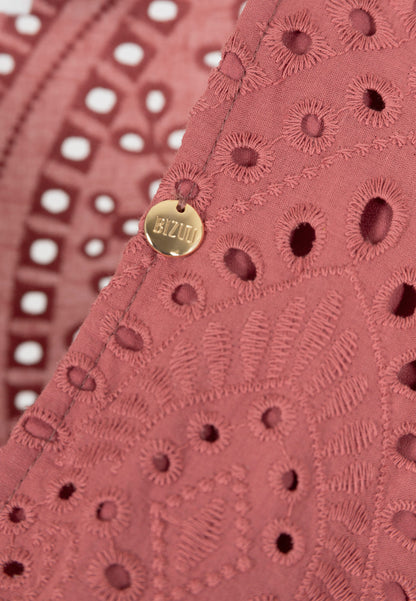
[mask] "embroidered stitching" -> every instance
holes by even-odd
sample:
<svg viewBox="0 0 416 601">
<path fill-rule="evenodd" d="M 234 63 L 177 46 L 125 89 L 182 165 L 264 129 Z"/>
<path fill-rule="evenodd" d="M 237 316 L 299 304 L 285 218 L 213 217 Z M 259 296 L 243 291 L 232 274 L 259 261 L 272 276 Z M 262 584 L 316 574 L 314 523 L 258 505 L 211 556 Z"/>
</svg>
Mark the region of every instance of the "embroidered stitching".
<svg viewBox="0 0 416 601">
<path fill-rule="evenodd" d="M 238 97 L 243 82 L 241 80 L 236 94 L 222 122 L 221 126 L 211 149 L 206 159 L 202 168 L 202 172 L 204 173 L 210 159 L 213 154 L 226 122 Z M 29 465 L 27 469 L 1 507 L 0 513 L 10 500 L 11 500 L 41 456 L 47 445 L 48 440 Z M 147 276 L 152 267 L 157 261 L 158 256 L 155 254 L 143 275 L 141 280 L 127 306 L 123 312 L 121 318 L 122 319 L 126 316 Z M 262 34 L 259 39 L 253 55 L 254 60 L 260 47 L 262 41 L 282 1 L 283 0 L 277 0 L 271 15 Z M 64 423 L 65 418 L 75 402 L 77 395 L 75 395 L 64 412 L 58 426 L 51 434 L 50 439 L 52 439 L 60 425 Z M 113 332 L 108 338 L 94 362 L 94 367 L 98 366 L 100 358 L 106 349 L 115 332 Z M 83 384 L 89 376 L 89 372 L 87 372 L 80 386 L 81 390 Z M 108 0 L 110 4 L 115 0 Z"/>
</svg>

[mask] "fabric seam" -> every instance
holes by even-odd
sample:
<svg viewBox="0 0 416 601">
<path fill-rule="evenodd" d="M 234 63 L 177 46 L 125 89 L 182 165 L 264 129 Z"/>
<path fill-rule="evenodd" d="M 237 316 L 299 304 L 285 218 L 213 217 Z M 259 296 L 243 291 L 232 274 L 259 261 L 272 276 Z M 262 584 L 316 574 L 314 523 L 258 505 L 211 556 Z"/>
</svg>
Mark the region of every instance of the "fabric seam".
<svg viewBox="0 0 416 601">
<path fill-rule="evenodd" d="M 156 253 L 148 266 L 141 280 L 122 314 L 115 326 L 113 331 L 108 337 L 101 350 L 95 360 L 93 366 L 89 369 L 80 385 L 80 390 L 91 373 L 98 365 L 100 359 L 122 320 L 127 314 L 138 294 L 152 266 L 157 263 L 157 255 Z M 42 455 L 48 444 L 63 423 L 66 417 L 80 394 L 76 394 L 68 405 L 60 420 L 58 425 L 53 431 L 40 450 L 29 465 L 25 472 L 3 504 L 1 510 L 2 512 L 19 489 L 35 465 Z M 208 155 L 201 170 L 204 173 L 227 121 L 236 102 L 239 96 L 243 81 L 241 78 L 239 86 L 227 112 L 224 117 L 222 123 Z M 254 61 L 264 38 L 277 11 L 283 0 L 277 0 L 273 10 L 260 36 L 253 54 L 253 61 Z"/>
</svg>

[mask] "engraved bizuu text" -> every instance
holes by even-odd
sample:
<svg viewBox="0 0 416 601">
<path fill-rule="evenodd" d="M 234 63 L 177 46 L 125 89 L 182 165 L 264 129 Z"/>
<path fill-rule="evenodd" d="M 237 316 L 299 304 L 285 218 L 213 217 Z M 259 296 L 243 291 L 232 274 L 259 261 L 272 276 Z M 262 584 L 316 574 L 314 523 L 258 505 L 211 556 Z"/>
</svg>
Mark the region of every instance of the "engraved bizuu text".
<svg viewBox="0 0 416 601">
<path fill-rule="evenodd" d="M 199 232 L 198 228 L 192 226 L 167 217 L 163 217 L 157 216 L 153 228 L 153 233 L 159 234 L 171 238 L 177 239 L 188 243 L 193 244 Z"/>
</svg>

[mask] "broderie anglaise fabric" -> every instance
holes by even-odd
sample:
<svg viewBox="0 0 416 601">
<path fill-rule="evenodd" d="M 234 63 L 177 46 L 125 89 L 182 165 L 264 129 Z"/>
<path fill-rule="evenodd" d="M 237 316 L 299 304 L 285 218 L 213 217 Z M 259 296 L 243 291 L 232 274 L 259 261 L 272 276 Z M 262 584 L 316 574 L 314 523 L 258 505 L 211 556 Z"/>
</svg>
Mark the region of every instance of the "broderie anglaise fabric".
<svg viewBox="0 0 416 601">
<path fill-rule="evenodd" d="M 414 208 L 416 83 L 415 57 L 416 15 L 413 1 L 337 0 L 249 1 L 201 99 L 195 105 L 182 144 L 153 201 L 184 197 L 205 219 L 206 237 L 197 252 L 181 260 L 156 255 L 146 242 L 141 221 L 139 233 L 127 245 L 113 280 L 100 293 L 72 346 L 34 406 L 22 416 L 2 454 L 0 488 L 5 506 L 1 514 L 0 588 L 3 599 L 105 599 L 109 601 L 219 599 L 250 601 L 304 600 L 311 601 L 415 601 L 416 503 L 416 427 L 414 420 L 416 369 L 414 240 L 416 233 Z"/>
<path fill-rule="evenodd" d="M 33 402 L 54 373 L 57 364 L 70 345 L 98 292 L 104 287 L 114 273 L 124 247 L 131 236 L 137 233 L 137 219 L 145 212 L 181 141 L 190 109 L 204 90 L 210 69 L 219 62 L 222 43 L 233 30 L 243 3 L 232 0 L 211 0 L 209 13 L 199 0 L 176 3 L 171 0 L 44 0 L 33 3 L 29 14 L 5 15 L 0 1 L 0 201 L 3 217 L 0 227 L 2 245 L 0 315 L 0 443 L 5 444 L 13 424 Z M 205 185 L 198 202 L 202 202 L 208 191 Z M 21 2 L 7 1 L 16 10 Z M 183 192 L 184 182 L 175 193 Z"/>
</svg>

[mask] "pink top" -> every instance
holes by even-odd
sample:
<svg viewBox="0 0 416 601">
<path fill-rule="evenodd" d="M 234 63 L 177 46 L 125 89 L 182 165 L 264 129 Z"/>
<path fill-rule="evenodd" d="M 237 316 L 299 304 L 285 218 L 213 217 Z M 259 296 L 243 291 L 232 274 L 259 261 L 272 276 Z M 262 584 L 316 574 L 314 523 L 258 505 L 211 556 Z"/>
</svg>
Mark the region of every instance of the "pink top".
<svg viewBox="0 0 416 601">
<path fill-rule="evenodd" d="M 223 50 L 222 62 L 209 76 L 206 90 L 192 110 L 182 145 L 164 176 L 152 204 L 168 198 L 183 198 L 197 209 L 205 223 L 206 237 L 196 253 L 180 259 L 156 254 L 145 241 L 142 218 L 139 232 L 125 247 L 115 275 L 95 301 L 78 334 L 34 405 L 22 415 L 0 457 L 0 598 L 6 600 L 121 601 L 415 601 L 416 505 L 416 335 L 416 293 L 414 196 L 416 129 L 416 14 L 413 0 L 249 0 Z"/>
</svg>

